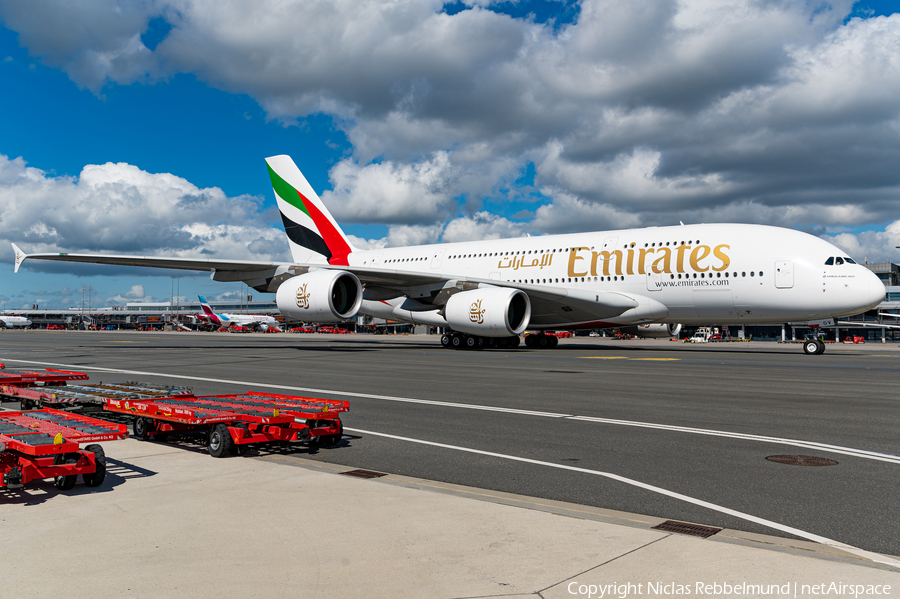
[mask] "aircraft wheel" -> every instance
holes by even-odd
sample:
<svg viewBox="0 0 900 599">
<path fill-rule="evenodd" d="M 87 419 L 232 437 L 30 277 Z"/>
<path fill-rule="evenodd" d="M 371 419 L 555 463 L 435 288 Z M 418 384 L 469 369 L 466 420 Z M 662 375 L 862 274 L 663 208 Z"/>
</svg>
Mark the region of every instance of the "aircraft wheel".
<svg viewBox="0 0 900 599">
<path fill-rule="evenodd" d="M 464 340 L 464 344 L 466 349 L 475 349 L 478 343 L 476 336 L 466 336 Z"/>
<path fill-rule="evenodd" d="M 441 345 L 446 348 L 449 348 L 451 345 L 451 336 L 448 334 L 443 334 L 441 337 Z"/>
<path fill-rule="evenodd" d="M 816 342 L 817 348 L 815 352 L 816 355 L 820 355 L 824 353 L 826 348 L 826 347 L 823 341 L 817 339 Z"/>
<path fill-rule="evenodd" d="M 810 355 L 814 355 L 819 353 L 819 344 L 818 340 L 809 340 L 804 342 L 803 347 L 804 353 Z"/>
<path fill-rule="evenodd" d="M 557 337 L 553 336 L 548 336 L 548 340 L 550 341 L 549 348 L 556 348 L 558 345 L 559 341 Z"/>
<path fill-rule="evenodd" d="M 450 340 L 450 346 L 454 349 L 464 349 L 463 339 L 460 335 L 456 334 L 452 334 Z"/>
<path fill-rule="evenodd" d="M 480 350 L 486 348 L 489 344 L 487 338 L 479 336 L 476 336 L 475 338 L 476 344 L 474 348 Z"/>
<path fill-rule="evenodd" d="M 535 348 L 536 346 L 536 335 L 526 335 L 525 338 L 525 343 L 526 347 L 531 348 Z"/>
<path fill-rule="evenodd" d="M 515 348 L 519 346 L 521 341 L 520 342 L 520 338 L 517 334 L 516 336 L 511 336 L 509 339 L 509 347 L 511 348 Z"/>
<path fill-rule="evenodd" d="M 550 338 L 552 337 L 542 334 L 536 339 L 536 346 L 542 349 L 551 347 L 551 343 Z"/>
<path fill-rule="evenodd" d="M 505 337 L 495 339 L 495 347 L 502 349 L 508 348 L 510 344 L 509 338 Z"/>
</svg>

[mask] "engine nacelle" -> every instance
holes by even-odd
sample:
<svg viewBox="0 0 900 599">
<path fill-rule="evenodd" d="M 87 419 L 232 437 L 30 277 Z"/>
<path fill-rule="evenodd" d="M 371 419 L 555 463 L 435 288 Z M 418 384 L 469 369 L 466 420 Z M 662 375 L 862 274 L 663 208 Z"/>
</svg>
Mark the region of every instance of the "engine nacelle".
<svg viewBox="0 0 900 599">
<path fill-rule="evenodd" d="M 530 299 L 522 290 L 503 288 L 485 288 L 456 293 L 449 298 L 445 307 L 445 317 L 447 322 L 454 330 L 475 335 L 491 337 L 502 337 L 522 334 L 530 322 L 531 312 Z"/>
<path fill-rule="evenodd" d="M 677 337 L 682 328 L 681 324 L 650 323 L 634 326 L 619 328 L 624 333 L 634 335 L 641 338 L 664 338 Z"/>
<path fill-rule="evenodd" d="M 347 271 L 319 270 L 291 278 L 281 284 L 276 293 L 276 303 L 283 315 L 299 320 L 309 322 L 338 322 L 354 318 L 360 307 L 363 293 L 361 283 L 355 275 Z"/>
</svg>

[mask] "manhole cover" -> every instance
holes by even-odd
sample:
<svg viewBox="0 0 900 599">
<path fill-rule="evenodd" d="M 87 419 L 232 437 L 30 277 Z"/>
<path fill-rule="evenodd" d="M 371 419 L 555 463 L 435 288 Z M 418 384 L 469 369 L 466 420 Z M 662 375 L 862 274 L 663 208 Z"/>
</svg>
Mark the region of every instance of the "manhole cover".
<svg viewBox="0 0 900 599">
<path fill-rule="evenodd" d="M 366 479 L 382 477 L 387 475 L 386 473 L 382 473 L 373 471 L 358 469 L 340 473 L 340 474 L 350 476 L 362 478 Z"/>
<path fill-rule="evenodd" d="M 700 525 L 676 521 L 668 520 L 658 525 L 651 528 L 655 529 L 706 538 L 714 535 L 722 530 L 721 528 Z"/>
<path fill-rule="evenodd" d="M 803 466 L 830 466 L 837 465 L 838 462 L 830 459 L 812 456 L 796 455 L 775 455 L 766 457 L 767 460 L 783 464 Z"/>
</svg>

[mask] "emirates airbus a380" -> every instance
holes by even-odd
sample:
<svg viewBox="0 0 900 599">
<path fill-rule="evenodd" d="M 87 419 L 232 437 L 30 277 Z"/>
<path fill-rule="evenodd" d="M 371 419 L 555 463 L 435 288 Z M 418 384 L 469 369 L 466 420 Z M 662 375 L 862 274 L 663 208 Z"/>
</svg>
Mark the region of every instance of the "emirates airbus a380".
<svg viewBox="0 0 900 599">
<path fill-rule="evenodd" d="M 676 336 L 682 324 L 702 325 L 772 323 L 835 319 L 869 310 L 883 301 L 886 289 L 878 277 L 829 242 L 801 232 L 768 226 L 733 224 L 700 224 L 366 250 L 354 248 L 290 157 L 282 155 L 265 159 L 294 261 L 285 263 L 79 254 L 25 254 L 14 243 L 16 272 L 25 258 L 208 271 L 214 281 L 244 282 L 260 292 L 276 292 L 278 309 L 287 316 L 308 322 L 339 322 L 361 314 L 413 323 L 449 327 L 454 332 L 441 338 L 450 347 L 514 347 L 525 330 L 631 327 L 644 338 Z M 531 343 L 539 347 L 553 347 L 556 337 L 536 335 Z M 804 343 L 806 353 L 822 353 L 825 347 L 819 340 Z"/>
</svg>

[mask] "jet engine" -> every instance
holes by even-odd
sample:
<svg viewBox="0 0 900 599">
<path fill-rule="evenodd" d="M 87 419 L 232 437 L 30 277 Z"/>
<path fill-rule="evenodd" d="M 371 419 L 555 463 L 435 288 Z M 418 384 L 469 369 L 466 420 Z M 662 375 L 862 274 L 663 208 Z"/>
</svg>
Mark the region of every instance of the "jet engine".
<svg viewBox="0 0 900 599">
<path fill-rule="evenodd" d="M 487 337 L 505 337 L 522 334 L 530 322 L 531 308 L 529 297 L 521 290 L 493 287 L 455 293 L 448 300 L 445 307 L 445 317 L 448 324 L 456 331 Z"/>
<path fill-rule="evenodd" d="M 276 295 L 276 303 L 283 315 L 302 321 L 325 322 L 337 322 L 352 319 L 360 308 L 363 293 L 361 283 L 355 275 L 347 271 L 319 270 L 290 278 L 279 286 Z"/>
<path fill-rule="evenodd" d="M 641 338 L 664 338 L 677 337 L 682 328 L 681 324 L 650 323 L 634 326 L 619 328 L 623 333 L 637 336 Z"/>
</svg>

